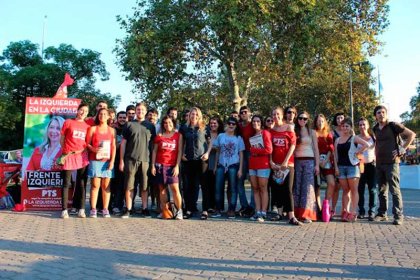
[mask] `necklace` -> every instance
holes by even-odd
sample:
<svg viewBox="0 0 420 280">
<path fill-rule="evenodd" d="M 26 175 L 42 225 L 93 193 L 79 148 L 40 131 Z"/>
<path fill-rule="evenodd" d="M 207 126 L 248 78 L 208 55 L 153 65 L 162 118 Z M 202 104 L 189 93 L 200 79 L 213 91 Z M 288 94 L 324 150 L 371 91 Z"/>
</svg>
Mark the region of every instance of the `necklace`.
<svg viewBox="0 0 420 280">
<path fill-rule="evenodd" d="M 42 170 L 51 170 L 54 164 L 54 159 L 57 154 L 61 148 L 61 145 L 58 144 L 54 149 L 52 149 L 48 146 L 47 146 L 45 151 L 42 156 L 40 166 Z"/>
</svg>

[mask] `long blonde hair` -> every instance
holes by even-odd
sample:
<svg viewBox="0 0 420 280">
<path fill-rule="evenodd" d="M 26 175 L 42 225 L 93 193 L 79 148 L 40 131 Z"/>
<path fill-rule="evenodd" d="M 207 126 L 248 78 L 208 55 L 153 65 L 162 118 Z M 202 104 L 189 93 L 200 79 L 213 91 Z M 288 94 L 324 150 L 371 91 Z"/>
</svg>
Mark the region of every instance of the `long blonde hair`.
<svg viewBox="0 0 420 280">
<path fill-rule="evenodd" d="M 314 120 L 314 128 L 318 136 L 325 137 L 330 133 L 330 127 L 326 118 L 323 114 L 317 114 Z M 318 120 L 319 118 L 323 118 L 325 121 L 324 125 L 321 129 L 321 127 L 318 127 Z"/>
<path fill-rule="evenodd" d="M 44 140 L 40 146 L 40 152 L 43 153 L 44 153 L 48 145 L 49 146 L 51 144 L 48 135 L 48 130 L 52 122 L 56 120 L 59 125 L 60 129 L 60 131 L 63 126 L 64 122 L 65 121 L 63 117 L 59 116 L 52 116 L 46 128 L 45 134 L 44 136 Z"/>
<path fill-rule="evenodd" d="M 191 126 L 191 122 L 190 120 L 192 111 L 196 111 L 197 112 L 198 122 L 197 126 L 198 126 L 200 131 L 204 131 L 206 126 L 204 121 L 203 119 L 203 115 L 201 111 L 198 107 L 192 107 L 189 112 L 189 116 L 186 124 L 188 125 L 186 126 Z"/>
</svg>

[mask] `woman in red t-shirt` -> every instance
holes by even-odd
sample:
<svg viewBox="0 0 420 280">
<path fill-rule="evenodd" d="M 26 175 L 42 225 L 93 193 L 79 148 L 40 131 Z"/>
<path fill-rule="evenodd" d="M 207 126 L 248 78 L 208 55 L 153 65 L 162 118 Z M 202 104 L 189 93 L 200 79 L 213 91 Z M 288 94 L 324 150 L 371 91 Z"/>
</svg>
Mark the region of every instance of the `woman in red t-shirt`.
<svg viewBox="0 0 420 280">
<path fill-rule="evenodd" d="M 105 108 L 100 108 L 95 118 L 95 123 L 96 125 L 89 128 L 86 139 L 87 147 L 89 151 L 89 160 L 88 177 L 91 178 L 91 193 L 90 197 L 91 201 L 91 205 L 90 218 L 97 218 L 97 211 L 96 207 L 98 196 L 99 188 L 102 188 L 102 194 L 103 208 L 102 213 L 103 217 L 107 218 L 111 217 L 108 209 L 110 197 L 110 181 L 114 174 L 114 163 L 116 150 L 115 129 L 109 126 L 111 122 L 109 111 Z"/>
<path fill-rule="evenodd" d="M 270 132 L 263 130 L 263 118 L 258 115 L 254 115 L 251 120 L 252 127 L 255 131 L 255 135 L 249 138 L 250 146 L 249 171 L 251 185 L 253 190 L 255 201 L 255 215 L 250 220 L 257 220 L 263 223 L 266 218 L 266 213 L 268 206 L 268 189 L 267 191 L 268 180 L 270 176 L 270 166 L 269 162 L 272 151 L 273 150 L 272 145 Z"/>
<path fill-rule="evenodd" d="M 154 141 L 154 147 L 152 157 L 151 173 L 156 177 L 160 192 L 161 209 L 162 211 L 168 201 L 166 186 L 169 186 L 173 194 L 175 206 L 179 210 L 174 217 L 179 220 L 183 219 L 182 204 L 182 200 L 179 188 L 179 182 L 178 178 L 179 172 L 179 167 L 182 155 L 182 136 L 179 132 L 175 131 L 174 123 L 171 117 L 165 116 L 161 122 L 161 133 L 157 135 Z"/>
<path fill-rule="evenodd" d="M 328 200 L 328 204 L 331 205 L 331 217 L 335 214 L 334 210 L 336 206 L 332 198 L 334 193 L 339 191 L 339 185 L 335 183 L 334 156 L 334 146 L 333 137 L 330 131 L 330 128 L 326 119 L 323 114 L 318 114 L 315 118 L 314 123 L 314 127 L 316 131 L 318 141 L 318 145 L 320 157 L 320 170 L 322 175 L 325 179 L 327 183 L 327 190 L 325 195 L 325 199 Z M 319 189 L 318 187 L 317 195 L 319 195 Z"/>
<path fill-rule="evenodd" d="M 62 210 L 61 218 L 69 218 L 67 209 L 68 203 L 68 191 L 71 186 L 71 175 L 74 170 L 77 170 L 76 187 L 81 189 L 80 190 L 79 202 L 80 208 L 78 212 L 78 217 L 84 218 L 86 217 L 85 210 L 85 184 L 87 172 L 86 173 L 86 168 L 89 163 L 86 147 L 86 136 L 89 125 L 84 121 L 88 113 L 89 109 L 87 104 L 82 103 L 78 106 L 76 119 L 67 119 L 64 123 L 61 132 L 61 137 L 60 141 L 62 149 L 62 153 L 64 158 L 63 171 L 63 175 L 64 181 L 62 193 Z"/>
<path fill-rule="evenodd" d="M 62 152 L 60 141 L 60 133 L 65 120 L 60 116 L 52 116 L 46 128 L 45 140 L 42 144 L 34 149 L 26 170 L 29 171 L 35 170 L 36 171 L 40 170 L 43 171 L 54 171 L 61 170 L 63 166 L 61 166 L 56 163 L 57 159 L 61 156 Z"/>
<path fill-rule="evenodd" d="M 273 180 L 273 190 L 279 191 L 280 205 L 277 205 L 278 208 L 283 206 L 283 211 L 288 213 L 289 224 L 296 225 L 302 225 L 302 223 L 297 220 L 294 215 L 293 185 L 294 175 L 294 159 L 293 155 L 296 145 L 296 137 L 293 126 L 283 122 L 284 114 L 283 109 L 279 107 L 272 110 L 272 117 L 274 121 L 274 127 L 270 130 L 273 148 L 273 150 L 270 161 L 270 165 L 273 172 L 278 174 L 279 181 Z M 290 171 L 285 175 L 280 173 L 279 171 L 285 172 Z"/>
</svg>

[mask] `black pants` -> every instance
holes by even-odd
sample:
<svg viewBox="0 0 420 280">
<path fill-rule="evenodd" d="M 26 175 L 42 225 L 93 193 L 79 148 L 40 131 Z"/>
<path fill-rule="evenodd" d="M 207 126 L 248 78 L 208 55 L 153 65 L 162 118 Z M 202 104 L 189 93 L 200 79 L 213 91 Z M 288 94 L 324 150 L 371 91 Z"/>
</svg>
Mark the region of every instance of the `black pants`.
<svg viewBox="0 0 420 280">
<path fill-rule="evenodd" d="M 73 198 L 73 207 L 80 209 L 85 209 L 86 191 L 87 170 L 87 166 L 77 170 L 76 183 L 76 187 L 75 192 Z M 73 170 L 63 170 L 62 175 L 64 179 L 62 194 L 62 209 L 66 211 L 68 204 L 68 193 L 69 189 L 72 185 L 71 177 Z"/>
<path fill-rule="evenodd" d="M 202 185 L 203 203 L 203 211 L 207 211 L 208 207 L 208 192 L 206 188 L 207 184 L 205 182 L 204 173 L 207 166 L 207 163 L 200 160 L 192 160 L 188 161 L 185 161 L 183 165 L 184 166 L 183 170 L 185 174 L 186 178 L 185 183 L 183 187 L 183 193 L 185 204 L 185 210 L 187 211 L 194 212 L 198 211 L 197 204 L 198 199 L 199 195 L 199 186 Z"/>
<path fill-rule="evenodd" d="M 369 206 L 368 215 L 374 215 L 376 211 L 376 198 L 378 191 L 376 184 L 376 166 L 374 162 L 372 163 L 368 163 L 364 165 L 364 173 L 362 173 L 359 182 L 358 187 L 359 199 L 358 204 L 359 210 L 359 214 L 365 215 L 365 207 L 364 209 L 365 199 L 364 195 L 365 193 L 365 186 L 368 185 L 369 197 Z"/>
<path fill-rule="evenodd" d="M 115 208 L 122 209 L 124 205 L 124 173 L 118 170 L 118 168 L 114 168 L 114 178 L 111 179 L 111 193 L 110 208 Z"/>
<path fill-rule="evenodd" d="M 279 185 L 272 181 L 272 204 L 273 202 L 273 197 L 276 196 L 276 200 L 278 201 L 274 201 L 279 204 L 273 204 L 271 205 L 276 205 L 278 207 L 283 207 L 283 212 L 287 212 L 286 213 L 294 211 L 293 185 L 294 181 L 294 167 L 289 167 L 290 171 L 282 185 Z"/>
<path fill-rule="evenodd" d="M 207 210 L 211 208 L 211 209 L 215 209 L 216 205 L 215 198 L 216 192 L 215 194 L 216 175 L 215 175 L 213 170 L 207 170 L 205 174 L 205 181 L 207 194 L 206 195 L 208 204 L 207 206 Z M 224 200 L 224 195 L 223 197 L 223 202 Z M 203 205 L 203 209 L 204 211 L 204 207 Z"/>
</svg>

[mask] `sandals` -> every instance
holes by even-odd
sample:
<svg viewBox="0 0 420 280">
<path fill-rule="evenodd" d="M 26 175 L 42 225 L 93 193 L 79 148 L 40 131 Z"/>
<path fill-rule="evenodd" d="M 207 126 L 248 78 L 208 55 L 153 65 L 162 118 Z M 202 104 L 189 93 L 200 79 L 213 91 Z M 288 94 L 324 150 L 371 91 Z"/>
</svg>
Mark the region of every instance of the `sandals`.
<svg viewBox="0 0 420 280">
<path fill-rule="evenodd" d="M 299 221 L 294 217 L 290 219 L 288 223 L 292 225 L 298 226 L 302 226 L 302 223 Z"/>
<path fill-rule="evenodd" d="M 357 214 L 355 213 L 348 213 L 348 217 L 347 217 L 349 222 L 356 222 L 357 220 Z"/>
<path fill-rule="evenodd" d="M 207 211 L 203 211 L 200 218 L 202 220 L 207 220 L 208 219 L 208 215 Z"/>
<path fill-rule="evenodd" d="M 350 213 L 345 210 L 342 212 L 341 219 L 341 221 L 344 222 L 349 222 L 349 215 Z"/>
</svg>

